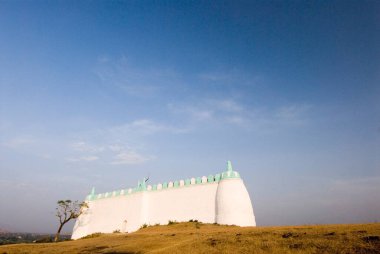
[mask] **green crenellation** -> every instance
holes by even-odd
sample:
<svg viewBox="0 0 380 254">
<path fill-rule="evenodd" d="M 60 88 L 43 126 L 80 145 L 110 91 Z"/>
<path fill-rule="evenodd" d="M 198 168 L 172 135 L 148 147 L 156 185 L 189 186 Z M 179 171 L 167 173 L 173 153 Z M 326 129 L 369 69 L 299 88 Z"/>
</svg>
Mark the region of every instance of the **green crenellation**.
<svg viewBox="0 0 380 254">
<path fill-rule="evenodd" d="M 95 188 L 92 188 L 91 193 L 86 198 L 86 200 L 94 200 L 106 198 L 111 197 L 124 196 L 140 192 L 147 191 L 158 191 L 175 188 L 179 188 L 192 186 L 196 185 L 213 183 L 218 182 L 221 180 L 226 179 L 240 178 L 240 174 L 233 170 L 231 161 L 227 161 L 227 165 L 226 170 L 220 174 L 212 175 L 207 176 L 209 177 L 200 177 L 188 178 L 184 180 L 180 180 L 168 182 L 164 182 L 161 189 L 157 189 L 160 184 L 155 184 L 148 188 L 146 184 L 146 178 L 142 181 L 138 181 L 137 187 L 133 188 L 124 189 L 105 193 L 95 194 Z M 206 182 L 202 181 L 202 178 L 205 178 Z M 192 179 L 196 180 L 192 185 Z M 183 185 L 181 187 L 181 181 L 183 181 Z M 172 184 L 170 188 L 168 183 Z"/>
</svg>

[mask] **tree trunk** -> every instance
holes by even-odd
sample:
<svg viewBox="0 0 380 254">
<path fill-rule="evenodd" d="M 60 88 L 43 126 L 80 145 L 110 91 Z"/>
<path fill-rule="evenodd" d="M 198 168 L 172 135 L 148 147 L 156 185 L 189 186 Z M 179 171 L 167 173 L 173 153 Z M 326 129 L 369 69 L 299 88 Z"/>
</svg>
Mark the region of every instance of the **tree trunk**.
<svg viewBox="0 0 380 254">
<path fill-rule="evenodd" d="M 61 231 L 64 224 L 65 223 L 61 223 L 55 236 L 54 241 L 55 242 L 57 242 L 59 240 L 59 236 Z"/>
</svg>

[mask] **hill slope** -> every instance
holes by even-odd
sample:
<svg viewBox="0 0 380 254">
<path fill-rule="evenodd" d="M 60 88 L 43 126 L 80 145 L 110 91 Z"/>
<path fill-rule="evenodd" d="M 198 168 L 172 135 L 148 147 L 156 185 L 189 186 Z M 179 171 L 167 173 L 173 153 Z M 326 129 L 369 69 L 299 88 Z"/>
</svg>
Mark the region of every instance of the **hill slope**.
<svg viewBox="0 0 380 254">
<path fill-rule="evenodd" d="M 9 254 L 18 253 L 125 253 L 380 253 L 380 223 L 370 224 L 344 225 L 304 226 L 280 227 L 250 227 L 244 228 L 232 226 L 225 226 L 188 222 L 162 226 L 154 226 L 142 229 L 135 233 L 125 234 L 120 233 L 95 235 L 84 239 L 56 243 L 36 244 L 21 244 L 0 246 L 0 252 Z"/>
</svg>

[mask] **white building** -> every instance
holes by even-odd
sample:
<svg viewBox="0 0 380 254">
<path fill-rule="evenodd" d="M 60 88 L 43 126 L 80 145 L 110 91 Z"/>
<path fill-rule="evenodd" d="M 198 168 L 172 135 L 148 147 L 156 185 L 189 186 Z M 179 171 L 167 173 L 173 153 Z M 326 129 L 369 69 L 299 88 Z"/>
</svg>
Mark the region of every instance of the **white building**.
<svg viewBox="0 0 380 254">
<path fill-rule="evenodd" d="M 226 171 L 219 174 L 177 181 L 154 185 L 146 185 L 145 181 L 139 182 L 137 187 L 99 194 L 95 194 L 94 188 L 87 198 L 88 208 L 77 220 L 73 230 L 72 239 L 77 239 L 96 232 L 111 233 L 117 230 L 121 232 L 135 232 L 143 225 L 167 224 L 171 221 L 183 222 L 191 220 L 197 220 L 201 222 L 243 226 L 256 226 L 252 205 L 248 192 L 238 172 L 234 171 L 229 160 Z"/>
</svg>

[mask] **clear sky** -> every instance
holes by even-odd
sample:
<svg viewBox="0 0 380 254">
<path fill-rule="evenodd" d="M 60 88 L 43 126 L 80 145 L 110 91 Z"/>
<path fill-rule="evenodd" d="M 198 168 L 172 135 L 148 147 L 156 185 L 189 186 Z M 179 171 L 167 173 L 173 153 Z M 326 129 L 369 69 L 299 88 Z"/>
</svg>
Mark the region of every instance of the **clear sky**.
<svg viewBox="0 0 380 254">
<path fill-rule="evenodd" d="M 138 180 L 149 175 L 152 183 L 219 173 L 224 170 L 226 161 L 231 160 L 235 169 L 242 175 L 252 200 L 258 225 L 272 225 L 373 222 L 380 220 L 380 53 L 380 3 L 374 1 L 199 1 L 0 1 L 0 227 L 15 231 L 52 232 L 58 227 L 54 212 L 56 201 L 60 199 L 82 200 L 94 186 L 98 193 L 136 186 Z M 64 231 L 71 231 L 70 224 Z"/>
</svg>

